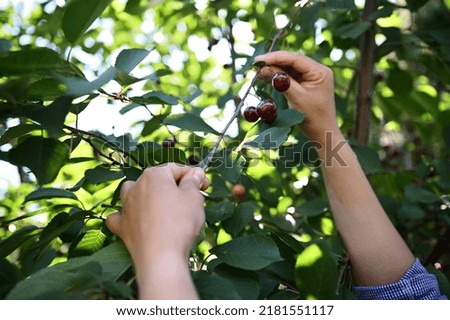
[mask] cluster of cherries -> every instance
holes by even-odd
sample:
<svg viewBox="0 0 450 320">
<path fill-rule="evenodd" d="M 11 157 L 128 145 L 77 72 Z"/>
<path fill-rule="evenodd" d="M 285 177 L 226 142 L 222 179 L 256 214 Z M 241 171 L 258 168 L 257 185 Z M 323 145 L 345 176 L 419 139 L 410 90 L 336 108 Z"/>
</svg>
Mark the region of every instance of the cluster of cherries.
<svg viewBox="0 0 450 320">
<path fill-rule="evenodd" d="M 255 122 L 259 119 L 267 123 L 271 123 L 275 121 L 277 117 L 277 107 L 275 103 L 270 99 L 265 99 L 259 103 L 256 107 L 250 106 L 245 109 L 243 113 L 245 119 L 250 122 Z M 284 72 L 278 72 L 273 75 L 272 80 L 272 85 L 278 92 L 283 92 L 289 89 L 290 85 L 290 77 Z"/>
</svg>

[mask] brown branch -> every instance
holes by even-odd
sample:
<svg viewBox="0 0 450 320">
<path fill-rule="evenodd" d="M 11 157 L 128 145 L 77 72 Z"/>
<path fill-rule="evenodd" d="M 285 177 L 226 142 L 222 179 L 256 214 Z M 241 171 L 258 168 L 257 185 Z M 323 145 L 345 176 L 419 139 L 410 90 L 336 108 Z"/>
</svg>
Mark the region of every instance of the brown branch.
<svg viewBox="0 0 450 320">
<path fill-rule="evenodd" d="M 354 136 L 359 145 L 367 145 L 369 134 L 371 110 L 372 105 L 374 64 L 376 47 L 375 38 L 376 33 L 372 22 L 372 26 L 362 35 L 360 42 L 361 63 L 360 63 L 358 80 L 357 103 L 357 109 L 356 114 Z M 376 11 L 380 1 L 378 0 L 366 1 L 362 17 L 362 21 L 369 21 L 370 14 Z"/>
<path fill-rule="evenodd" d="M 143 169 L 147 167 L 137 159 L 134 155 L 127 151 L 122 148 L 113 142 L 105 138 L 100 135 L 90 132 L 64 125 L 64 128 L 74 134 L 81 135 L 83 139 L 84 140 L 90 144 L 97 152 L 99 150 L 92 145 L 92 141 L 90 141 L 90 139 L 83 138 L 83 136 L 87 136 L 98 139 L 103 142 L 109 147 L 114 150 L 120 153 L 125 157 L 127 157 L 131 159 L 132 160 Z M 112 159 L 108 156 L 103 154 L 100 152 L 101 155 L 104 156 L 110 160 Z M 117 161 L 113 159 L 117 165 Z"/>
<path fill-rule="evenodd" d="M 243 96 L 234 113 L 228 122 L 220 133 L 213 147 L 210 151 L 207 156 L 199 165 L 200 167 L 205 168 L 209 167 L 215 154 L 219 148 L 220 144 L 224 138 L 227 131 L 232 123 L 239 115 L 246 99 L 257 80 L 259 78 L 260 70 L 258 70 L 248 86 L 248 88 Z M 267 52 L 272 52 L 279 38 L 283 36 L 291 26 L 300 13 L 300 12 L 303 7 L 299 6 L 286 25 L 277 32 L 273 38 Z"/>
</svg>

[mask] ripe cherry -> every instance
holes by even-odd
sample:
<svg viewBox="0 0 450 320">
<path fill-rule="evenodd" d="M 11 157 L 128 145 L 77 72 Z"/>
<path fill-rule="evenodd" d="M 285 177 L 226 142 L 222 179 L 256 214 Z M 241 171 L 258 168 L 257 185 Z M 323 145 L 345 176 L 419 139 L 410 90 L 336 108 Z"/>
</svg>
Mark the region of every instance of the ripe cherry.
<svg viewBox="0 0 450 320">
<path fill-rule="evenodd" d="M 277 113 L 275 112 L 274 114 L 270 115 L 263 119 L 261 120 L 264 122 L 269 123 L 269 124 L 274 122 L 277 118 Z"/>
<path fill-rule="evenodd" d="M 277 108 L 275 104 L 272 100 L 268 99 L 261 101 L 256 108 L 257 116 L 261 117 L 262 121 L 269 123 L 271 123 L 275 121 L 277 117 Z"/>
<path fill-rule="evenodd" d="M 249 122 L 256 122 L 259 118 L 256 107 L 252 106 L 248 106 L 244 111 L 244 118 Z"/>
<path fill-rule="evenodd" d="M 232 187 L 232 194 L 234 198 L 241 200 L 245 197 L 246 191 L 246 187 L 241 184 L 237 184 Z"/>
<path fill-rule="evenodd" d="M 290 85 L 290 79 L 289 75 L 284 72 L 278 72 L 274 74 L 272 78 L 272 85 L 277 91 L 282 92 L 283 92 L 289 89 Z"/>
<path fill-rule="evenodd" d="M 175 145 L 175 140 L 170 138 L 167 138 L 162 141 L 162 146 L 165 148 L 173 148 Z"/>
<path fill-rule="evenodd" d="M 194 155 L 193 154 L 188 157 L 187 161 L 189 165 L 194 166 L 198 165 L 200 161 L 199 162 L 198 158 Z"/>
</svg>

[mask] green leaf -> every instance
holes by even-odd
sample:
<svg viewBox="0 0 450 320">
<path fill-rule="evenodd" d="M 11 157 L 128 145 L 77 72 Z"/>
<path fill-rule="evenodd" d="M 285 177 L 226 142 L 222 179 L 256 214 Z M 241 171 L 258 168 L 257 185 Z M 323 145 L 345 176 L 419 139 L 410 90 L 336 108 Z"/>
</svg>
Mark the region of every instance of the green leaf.
<svg viewBox="0 0 450 320">
<path fill-rule="evenodd" d="M 264 159 L 255 159 L 251 161 L 247 170 L 247 174 L 251 179 L 253 183 L 262 197 L 266 202 L 266 204 L 273 206 L 277 206 L 278 199 L 282 194 L 281 188 L 282 182 L 280 175 L 277 170 L 271 162 L 267 159 L 263 158 Z"/>
<path fill-rule="evenodd" d="M 73 193 L 69 191 L 64 190 L 55 188 L 41 188 L 32 192 L 26 196 L 24 202 L 40 200 L 40 199 L 61 198 L 67 198 L 71 199 L 78 200 L 77 196 Z"/>
<path fill-rule="evenodd" d="M 192 114 L 186 113 L 182 113 L 178 114 L 171 115 L 166 118 L 163 123 L 167 125 L 172 125 L 178 127 L 182 129 L 193 131 L 197 131 L 209 133 L 219 134 L 211 127 L 200 117 Z"/>
<path fill-rule="evenodd" d="M 425 218 L 426 215 L 424 211 L 418 206 L 414 204 L 406 202 L 401 207 L 397 212 L 397 216 L 400 220 L 404 221 L 413 220 L 419 220 Z"/>
<path fill-rule="evenodd" d="M 442 137 L 443 135 L 444 142 L 448 150 L 449 149 L 450 151 L 450 125 L 448 125 L 444 127 Z"/>
<path fill-rule="evenodd" d="M 366 21 L 359 21 L 357 22 L 349 23 L 342 26 L 336 29 L 334 32 L 335 35 L 343 39 L 357 39 L 360 35 L 366 31 L 371 27 L 371 23 Z"/>
<path fill-rule="evenodd" d="M 86 216 L 86 212 L 82 211 L 79 211 L 73 214 L 69 214 L 65 212 L 62 212 L 53 217 L 51 221 L 45 226 L 40 235 L 38 243 L 33 244 L 33 248 L 40 248 L 41 252 L 45 250 L 50 243 L 52 241 L 63 233 L 69 229 L 75 224 L 80 221 L 84 220 Z"/>
<path fill-rule="evenodd" d="M 234 288 L 233 292 L 234 290 L 240 296 L 239 300 L 253 300 L 257 299 L 260 293 L 260 284 L 257 277 L 255 273 L 251 271 L 245 271 L 241 269 L 237 269 L 229 266 L 223 263 L 222 263 L 213 269 L 213 273 L 224 279 L 228 280 Z"/>
<path fill-rule="evenodd" d="M 399 95 L 408 95 L 413 89 L 413 78 L 411 73 L 397 68 L 393 68 L 389 70 L 389 75 L 386 81 L 387 85 L 392 89 L 392 91 Z"/>
<path fill-rule="evenodd" d="M 295 273 L 297 287 L 301 295 L 302 299 L 307 299 L 330 300 L 335 298 L 338 281 L 338 273 L 337 264 L 332 255 L 329 245 L 324 241 L 318 241 L 318 242 L 311 244 L 302 251 L 299 255 L 296 262 Z"/>
<path fill-rule="evenodd" d="M 100 89 L 104 85 L 115 78 L 116 74 L 116 70 L 114 67 L 110 67 L 96 79 L 91 82 L 85 79 L 81 78 L 76 78 L 72 77 L 72 78 L 63 77 L 55 75 L 58 79 L 65 83 L 67 87 L 66 94 L 71 97 L 75 98 L 92 93 L 94 91 Z"/>
<path fill-rule="evenodd" d="M 0 38 L 0 54 L 9 52 L 12 46 L 12 42 L 6 39 Z"/>
<path fill-rule="evenodd" d="M 440 200 L 439 196 L 430 191 L 423 188 L 410 185 L 405 188 L 405 195 L 410 201 L 415 202 L 428 203 L 432 203 L 436 202 Z"/>
<path fill-rule="evenodd" d="M 204 92 L 200 89 L 197 89 L 189 95 L 187 97 L 183 98 L 183 101 L 187 104 L 189 104 L 198 97 L 202 95 L 203 93 Z"/>
<path fill-rule="evenodd" d="M 381 162 L 380 162 L 378 154 L 375 150 L 365 146 L 352 146 L 352 148 L 356 155 L 362 167 L 366 173 L 374 173 L 378 171 L 381 166 Z"/>
<path fill-rule="evenodd" d="M 63 96 L 58 98 L 48 106 L 45 107 L 40 105 L 27 105 L 21 108 L 20 111 L 25 116 L 38 122 L 48 131 L 49 135 L 56 138 L 61 136 L 62 130 L 64 125 L 65 119 L 70 110 L 71 106 L 72 98 Z"/>
<path fill-rule="evenodd" d="M 228 150 L 224 149 L 216 153 L 213 161 L 209 168 L 214 170 L 218 173 L 225 179 L 233 183 L 236 183 L 241 175 L 243 168 L 245 167 L 246 161 L 242 154 L 234 151 L 229 152 Z"/>
<path fill-rule="evenodd" d="M 14 75 L 46 70 L 52 70 L 61 66 L 63 62 L 58 53 L 48 48 L 34 48 L 32 49 L 25 49 L 18 51 L 13 51 L 0 59 L 0 76 Z"/>
<path fill-rule="evenodd" d="M 233 236 L 236 237 L 239 233 L 239 232 L 243 230 L 248 223 L 253 220 L 253 216 L 255 209 L 255 203 L 245 202 L 235 207 L 232 216 L 226 220 L 222 222 L 224 229 Z"/>
<path fill-rule="evenodd" d="M 248 236 L 235 239 L 211 249 L 210 252 L 216 255 L 222 261 L 231 266 L 247 270 L 256 270 L 261 269 L 276 261 L 281 261 L 282 259 L 275 243 L 267 236 L 259 234 L 253 234 Z"/>
<path fill-rule="evenodd" d="M 433 266 L 428 266 L 426 268 L 428 272 L 436 276 L 441 294 L 450 297 L 450 282 L 446 275 L 440 270 L 437 269 Z"/>
<path fill-rule="evenodd" d="M 223 201 L 206 206 L 205 210 L 206 214 L 206 219 L 208 223 L 213 224 L 224 220 L 227 219 L 233 215 L 233 205 L 231 201 L 229 200 L 223 200 Z"/>
<path fill-rule="evenodd" d="M 414 12 L 415 11 L 416 11 L 426 4 L 429 1 L 427 0 L 406 0 L 407 5 L 410 10 Z"/>
<path fill-rule="evenodd" d="M 132 264 L 127 250 L 121 242 L 114 242 L 114 243 L 102 249 L 89 257 L 82 257 L 70 259 L 66 262 L 57 264 L 39 271 L 22 281 L 10 292 L 7 298 L 12 300 L 39 299 L 53 292 L 67 292 L 78 279 L 80 279 L 80 274 L 77 274 L 77 270 L 88 263 L 93 262 L 100 264 L 102 272 L 98 276 L 104 281 L 114 281 L 130 268 Z"/>
<path fill-rule="evenodd" d="M 57 176 L 61 168 L 68 160 L 68 149 L 65 144 L 55 139 L 49 138 L 44 138 L 36 136 L 31 136 L 19 144 L 9 151 L 9 159 L 11 163 L 15 165 L 28 167 L 36 177 L 40 185 L 46 184 L 52 182 Z"/>
<path fill-rule="evenodd" d="M 18 230 L 7 238 L 0 241 L 0 261 L 22 245 L 23 243 L 37 235 L 35 231 L 39 228 L 33 226 L 27 226 Z"/>
<path fill-rule="evenodd" d="M 158 150 L 156 150 L 153 154 L 153 158 L 152 160 L 158 163 L 167 163 L 174 162 L 184 164 L 186 163 L 186 158 L 185 151 L 182 150 L 177 148 L 162 148 Z"/>
<path fill-rule="evenodd" d="M 150 52 L 149 50 L 141 49 L 125 49 L 120 52 L 116 59 L 115 68 L 123 72 L 128 73 L 132 71 L 143 59 L 147 57 Z"/>
<path fill-rule="evenodd" d="M 295 125 L 300 124 L 304 119 L 304 114 L 294 109 L 286 109 L 282 110 L 278 111 L 277 119 L 270 125 L 273 127 L 291 127 Z"/>
<path fill-rule="evenodd" d="M 205 272 L 197 272 L 193 274 L 193 279 L 199 295 L 201 299 L 208 300 L 238 300 L 242 299 L 237 292 L 230 281 L 219 276 L 215 274 L 209 274 Z"/>
<path fill-rule="evenodd" d="M 178 99 L 172 95 L 166 94 L 160 91 L 152 91 L 140 97 L 130 97 L 130 98 L 134 103 L 141 104 L 161 104 L 174 105 L 178 104 Z"/>
<path fill-rule="evenodd" d="M 394 10 L 394 7 L 390 5 L 386 5 L 385 3 L 385 5 L 376 11 L 371 13 L 368 18 L 369 18 L 370 21 L 375 21 L 380 18 L 384 18 L 389 17 L 393 14 Z"/>
<path fill-rule="evenodd" d="M 252 65 L 252 67 L 261 67 L 265 66 L 266 62 L 265 64 L 265 61 L 256 61 L 258 62 L 253 62 Z"/>
<path fill-rule="evenodd" d="M 42 129 L 39 125 L 33 124 L 19 124 L 19 125 L 12 127 L 8 128 L 8 129 L 0 138 L 0 145 L 2 145 L 6 143 L 8 143 L 12 140 L 19 137 L 31 132 Z"/>
<path fill-rule="evenodd" d="M 327 200 L 323 199 L 314 199 L 305 202 L 298 207 L 297 211 L 303 216 L 309 217 L 321 215 L 327 211 L 329 207 L 329 204 Z"/>
<path fill-rule="evenodd" d="M 100 166 L 97 167 L 92 169 L 90 169 L 86 170 L 85 175 L 86 181 L 92 184 L 97 184 L 101 183 L 115 180 L 120 179 L 124 177 L 124 173 L 122 171 L 118 171 L 110 170 L 104 167 Z"/>
<path fill-rule="evenodd" d="M 69 251 L 70 257 L 83 256 L 88 256 L 93 254 L 98 251 L 102 248 L 104 244 L 106 239 L 106 235 L 100 230 L 89 230 L 82 234 L 79 240 L 73 248 L 71 247 Z"/>
<path fill-rule="evenodd" d="M 15 285 L 20 279 L 19 274 L 17 267 L 5 259 L 1 260 L 0 261 L 0 299 L 4 299 L 6 295 Z"/>
<path fill-rule="evenodd" d="M 327 6 L 332 9 L 352 9 L 356 8 L 354 0 L 329 0 L 327 1 L 326 2 Z"/>
<path fill-rule="evenodd" d="M 26 93 L 26 100 L 31 101 L 40 101 L 38 100 L 47 101 L 52 101 L 64 95 L 66 90 L 63 84 L 58 80 L 54 78 L 43 78 L 38 80 L 31 83 L 30 84 Z"/>
<path fill-rule="evenodd" d="M 73 0 L 66 6 L 62 21 L 62 29 L 68 41 L 74 46 L 80 38 L 87 30 L 91 25 L 101 14 L 106 8 L 110 4 L 111 0 L 98 0 L 94 1 L 90 0 Z"/>
<path fill-rule="evenodd" d="M 263 131 L 256 136 L 251 137 L 247 140 L 244 141 L 244 146 L 247 146 L 260 149 L 278 149 L 287 139 L 289 133 L 291 129 L 290 127 L 274 127 Z"/>
</svg>

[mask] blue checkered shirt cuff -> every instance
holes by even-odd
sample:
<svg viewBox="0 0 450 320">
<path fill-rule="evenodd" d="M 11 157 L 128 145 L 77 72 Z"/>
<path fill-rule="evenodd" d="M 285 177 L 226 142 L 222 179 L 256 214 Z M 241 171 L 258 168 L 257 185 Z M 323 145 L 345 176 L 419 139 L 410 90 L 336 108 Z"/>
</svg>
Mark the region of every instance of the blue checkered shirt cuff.
<svg viewBox="0 0 450 320">
<path fill-rule="evenodd" d="M 363 300 L 440 300 L 447 299 L 447 297 L 441 294 L 439 288 L 437 280 L 435 276 L 427 272 L 418 259 L 417 258 L 412 266 L 403 276 L 399 281 L 391 284 L 376 286 L 354 286 L 353 289 L 357 298 Z"/>
</svg>

